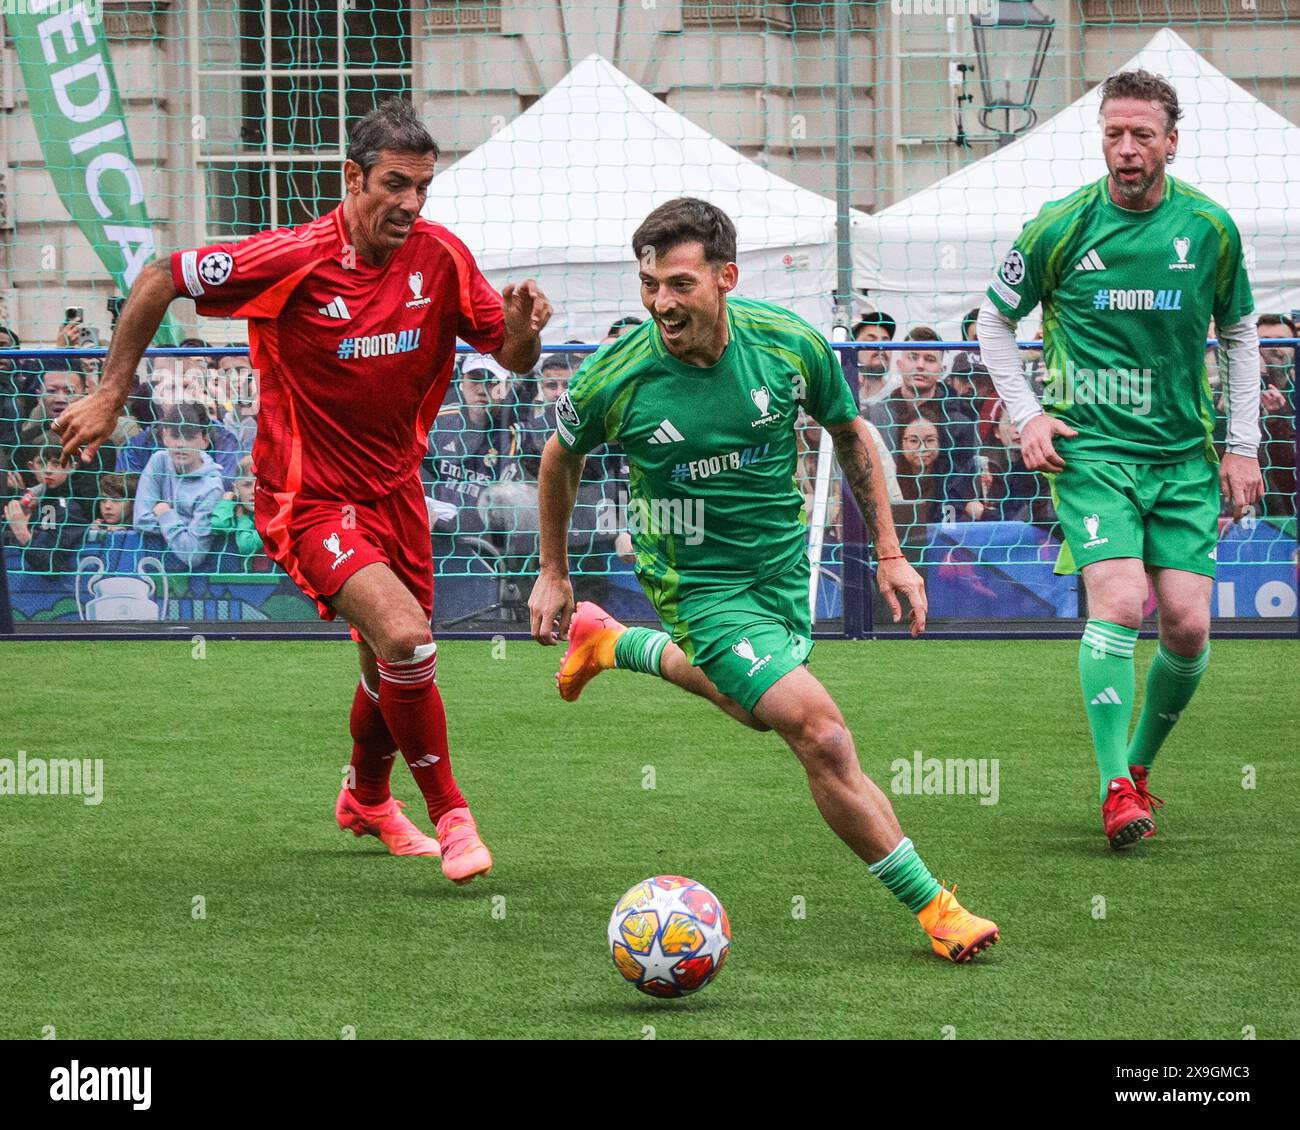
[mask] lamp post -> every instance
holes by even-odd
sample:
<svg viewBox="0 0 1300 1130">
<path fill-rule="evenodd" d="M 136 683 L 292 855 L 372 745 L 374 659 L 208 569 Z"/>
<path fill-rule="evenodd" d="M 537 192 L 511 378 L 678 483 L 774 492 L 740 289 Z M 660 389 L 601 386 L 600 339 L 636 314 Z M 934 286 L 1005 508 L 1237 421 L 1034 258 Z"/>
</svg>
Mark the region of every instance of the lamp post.
<svg viewBox="0 0 1300 1130">
<path fill-rule="evenodd" d="M 1036 123 L 1036 114 L 1031 106 L 1056 20 L 1038 9 L 1031 0 L 993 0 L 987 4 L 988 14 L 972 14 L 971 19 L 984 107 L 980 112 L 980 121 L 985 128 L 999 136 L 999 146 L 1005 146 Z M 993 124 L 1000 113 L 1001 125 Z"/>
</svg>

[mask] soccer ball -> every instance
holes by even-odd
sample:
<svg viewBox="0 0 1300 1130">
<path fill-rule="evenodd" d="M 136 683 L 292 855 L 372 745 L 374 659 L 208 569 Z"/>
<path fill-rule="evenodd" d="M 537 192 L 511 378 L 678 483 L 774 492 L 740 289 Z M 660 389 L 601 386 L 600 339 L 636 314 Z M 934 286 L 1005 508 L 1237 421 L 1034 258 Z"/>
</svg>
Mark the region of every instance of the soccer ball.
<svg viewBox="0 0 1300 1130">
<path fill-rule="evenodd" d="M 726 911 L 713 893 L 699 883 L 681 876 L 666 875 L 649 878 L 629 889 L 617 903 L 609 921 L 608 936 L 612 959 L 620 974 L 642 992 L 659 997 L 681 997 L 700 990 L 718 975 L 730 951 L 731 931 Z"/>
</svg>

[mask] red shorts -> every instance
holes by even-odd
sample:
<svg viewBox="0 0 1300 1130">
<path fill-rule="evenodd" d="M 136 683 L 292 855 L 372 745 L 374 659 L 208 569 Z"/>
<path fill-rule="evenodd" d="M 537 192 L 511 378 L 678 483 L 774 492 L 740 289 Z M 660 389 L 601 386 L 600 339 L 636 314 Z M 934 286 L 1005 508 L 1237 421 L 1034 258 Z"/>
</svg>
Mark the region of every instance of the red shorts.
<svg viewBox="0 0 1300 1130">
<path fill-rule="evenodd" d="M 274 492 L 258 485 L 255 495 L 255 523 L 269 557 L 285 570 L 303 592 L 315 600 L 321 619 L 334 619 L 337 613 L 328 601 L 357 570 L 379 561 L 387 565 L 419 602 L 426 615 L 432 617 L 434 592 L 431 534 L 423 484 L 418 474 L 388 495 L 366 503 L 308 499 L 291 492 Z"/>
</svg>

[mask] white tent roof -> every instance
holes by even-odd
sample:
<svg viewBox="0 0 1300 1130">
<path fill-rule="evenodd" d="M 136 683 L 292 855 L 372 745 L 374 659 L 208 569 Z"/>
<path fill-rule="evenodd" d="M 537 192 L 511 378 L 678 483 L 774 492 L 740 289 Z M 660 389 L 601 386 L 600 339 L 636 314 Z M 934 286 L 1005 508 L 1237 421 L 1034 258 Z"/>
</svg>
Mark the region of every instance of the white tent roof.
<svg viewBox="0 0 1300 1130">
<path fill-rule="evenodd" d="M 995 268 L 1023 226 L 1045 204 L 1105 175 L 1098 121 L 1101 92 L 1096 88 L 1018 140 L 854 226 L 854 286 L 869 289 L 870 302 L 894 316 L 901 326 L 926 323 L 954 338 L 962 314 L 980 301 Z M 1214 68 L 1173 31 L 1164 28 L 1123 69 L 1141 67 L 1167 78 L 1177 91 L 1183 111 L 1177 157 L 1170 170 L 1174 176 L 1201 189 L 1229 211 L 1241 231 L 1257 310 L 1300 308 L 1300 179 L 1287 176 L 1300 151 L 1300 130 Z"/>
<path fill-rule="evenodd" d="M 589 55 L 540 100 L 432 181 L 424 216 L 447 226 L 467 244 L 491 282 L 498 286 L 534 274 L 557 308 L 546 338 L 597 340 L 617 316 L 642 313 L 630 244 L 632 232 L 655 206 L 680 195 L 700 196 L 724 209 L 737 225 L 741 279 L 737 292 L 777 300 L 825 328 L 834 286 L 835 203 L 771 173 L 718 140 L 636 84 L 599 55 Z"/>
</svg>

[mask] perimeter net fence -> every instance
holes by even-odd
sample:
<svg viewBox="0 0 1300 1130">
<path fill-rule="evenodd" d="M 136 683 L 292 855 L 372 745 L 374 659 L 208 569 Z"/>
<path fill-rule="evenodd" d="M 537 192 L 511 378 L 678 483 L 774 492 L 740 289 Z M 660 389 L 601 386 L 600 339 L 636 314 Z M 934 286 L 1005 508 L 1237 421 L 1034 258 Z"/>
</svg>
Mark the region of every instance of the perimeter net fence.
<svg viewBox="0 0 1300 1130">
<path fill-rule="evenodd" d="M 125 293 L 150 258 L 310 221 L 339 205 L 348 132 L 360 117 L 389 96 L 411 100 L 443 150 L 424 212 L 463 239 L 494 286 L 535 277 L 556 306 L 537 368 L 520 374 L 462 350 L 421 466 L 437 580 L 437 625 L 444 631 L 526 630 L 526 601 L 537 565 L 537 473 L 559 399 L 585 357 L 645 319 L 629 234 L 654 206 L 679 195 L 703 196 L 727 210 L 739 230 L 739 294 L 778 302 L 838 343 L 837 354 L 872 434 L 906 555 L 926 576 L 932 614 L 941 624 L 1064 631 L 1083 610 L 1078 577 L 1053 571 L 1064 539 L 1047 479 L 1028 470 L 974 339 L 973 312 L 1019 231 L 1045 204 L 1105 175 L 1096 87 L 1114 71 L 1140 66 L 1170 79 L 1184 109 L 1173 173 L 1225 206 L 1239 227 L 1261 335 L 1262 503 L 1238 522 L 1222 511 L 1213 612 L 1224 621 L 1296 632 L 1296 323 L 1300 310 L 1300 182 L 1287 174 L 1300 153 L 1300 93 L 1286 51 L 1300 27 L 1294 0 L 1124 0 L 853 3 L 509 0 L 7 0 L 2 7 L 7 90 L 0 92 L 0 479 L 9 615 L 15 627 L 220 622 L 230 628 L 308 628 L 317 612 L 266 554 L 253 520 L 251 458 L 261 391 L 244 321 L 201 318 L 185 298 L 173 303 L 111 439 L 91 466 L 61 469 L 50 422 L 96 387 Z M 869 540 L 815 421 L 800 419 L 793 477 L 807 504 L 818 630 L 894 630 L 871 593 Z M 653 616 L 636 582 L 627 454 L 610 445 L 587 459 L 569 541 L 577 591 L 628 620 Z M 1226 366 L 1207 339 L 1205 378 L 1217 452 L 1226 440 Z M 1039 348 L 1041 311 L 1019 323 L 1025 372 L 1039 395 L 1052 379 Z M 1180 283 L 1152 279 L 1152 309 L 1177 308 Z"/>
</svg>

